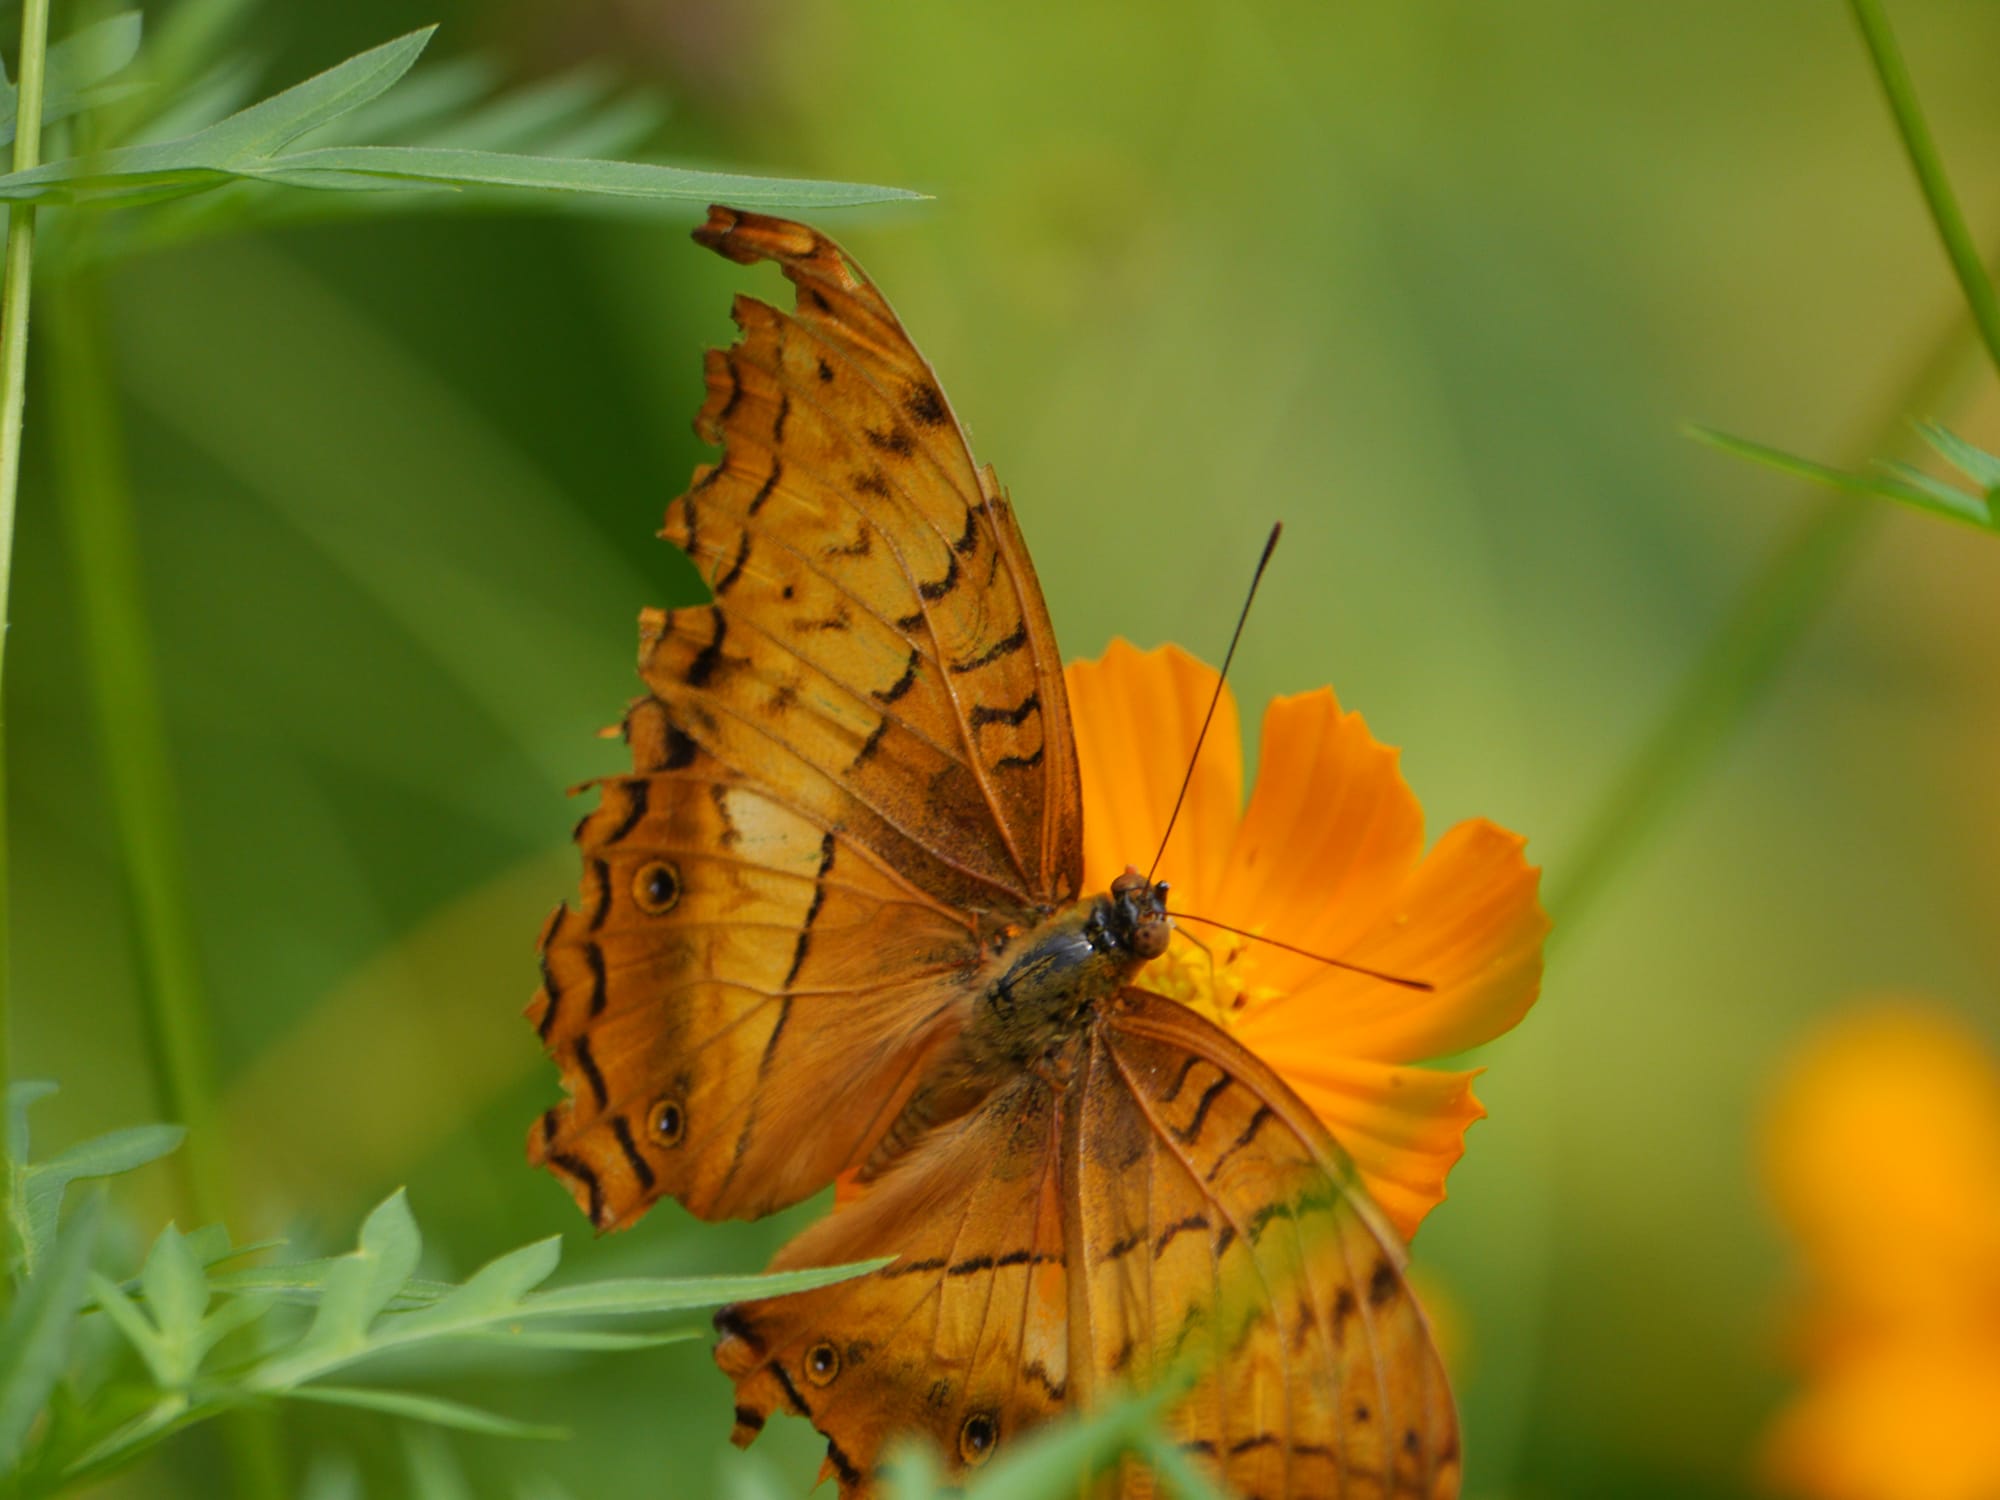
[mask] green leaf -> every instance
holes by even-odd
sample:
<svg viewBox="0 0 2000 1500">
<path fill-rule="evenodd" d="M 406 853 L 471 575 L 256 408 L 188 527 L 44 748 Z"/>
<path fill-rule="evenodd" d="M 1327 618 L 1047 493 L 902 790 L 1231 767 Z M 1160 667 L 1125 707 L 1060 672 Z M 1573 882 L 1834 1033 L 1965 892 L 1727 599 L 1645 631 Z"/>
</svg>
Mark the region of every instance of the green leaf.
<svg viewBox="0 0 2000 1500">
<path fill-rule="evenodd" d="M 315 1319 L 295 1353 L 320 1357 L 363 1346 L 369 1327 L 413 1274 L 421 1252 L 421 1239 L 403 1191 L 399 1189 L 368 1215 L 362 1227 L 356 1252 L 337 1259 L 327 1273 Z"/>
<path fill-rule="evenodd" d="M 459 1326 L 472 1326 L 516 1313 L 525 1294 L 547 1279 L 561 1261 L 561 1236 L 553 1236 L 501 1256 L 480 1269 L 463 1284 L 429 1306 L 397 1318 L 397 1333 L 404 1337 L 426 1337 Z"/>
<path fill-rule="evenodd" d="M 876 1271 L 894 1260 L 890 1257 L 838 1267 L 818 1268 L 762 1275 L 673 1278 L 633 1278 L 608 1280 L 533 1294 L 523 1300 L 523 1311 L 538 1316 L 655 1313 L 692 1310 L 810 1290 Z"/>
<path fill-rule="evenodd" d="M 525 1423 L 458 1402 L 415 1393 L 368 1387 L 351 1387 L 317 1384 L 298 1387 L 285 1393 L 290 1399 L 307 1400 L 371 1410 L 429 1424 L 489 1435 L 541 1439 L 560 1439 L 569 1435 L 565 1428 Z"/>
<path fill-rule="evenodd" d="M 368 50 L 229 117 L 179 143 L 168 142 L 155 149 L 164 150 L 176 144 L 192 147 L 199 141 L 199 159 L 213 163 L 243 158 L 269 156 L 299 137 L 374 100 L 398 82 L 416 61 L 437 28 L 431 25 Z"/>
<path fill-rule="evenodd" d="M 113 14 L 86 26 L 50 46 L 45 59 L 43 118 L 44 124 L 69 117 L 93 106 L 138 92 L 139 84 L 110 89 L 100 86 L 131 64 L 139 49 L 142 32 L 142 15 L 136 10 Z M 18 91 L 13 83 L 0 80 L 0 145 L 10 145 L 15 138 Z"/>
<path fill-rule="evenodd" d="M 47 1162 L 29 1165 L 19 1173 L 18 1218 L 27 1268 L 32 1274 L 54 1240 L 64 1194 L 71 1183 L 80 1179 L 116 1175 L 136 1169 L 173 1151 L 186 1136 L 183 1126 L 147 1125 L 115 1131 L 74 1146 Z"/>
<path fill-rule="evenodd" d="M 27 1111 L 33 1104 L 58 1092 L 58 1085 L 50 1080 L 25 1080 L 9 1084 L 6 1095 L 6 1107 L 8 1111 L 8 1138 L 9 1154 L 16 1163 L 28 1160 L 30 1133 Z"/>
<path fill-rule="evenodd" d="M 303 151 L 235 165 L 241 175 L 308 188 L 408 190 L 415 188 L 453 187 L 573 193 L 609 198 L 705 204 L 722 200 L 749 208 L 778 207 L 809 209 L 921 197 L 906 190 L 877 186 L 723 173 L 645 163 L 549 157 L 440 147 L 356 146 Z M 11 179 L 0 177 L 0 196 Z"/>
<path fill-rule="evenodd" d="M 93 1274 L 89 1282 L 91 1300 L 140 1355 L 157 1385 L 164 1389 L 174 1389 L 183 1383 L 176 1376 L 172 1359 L 155 1326 L 134 1300 L 107 1278 Z"/>
<path fill-rule="evenodd" d="M 1924 488 L 1898 477 L 1856 474 L 1826 466 L 1766 445 L 1692 424 L 1686 430 L 1690 436 L 1728 453 L 1828 487 L 1881 498 L 1982 529 L 1992 529 L 1986 508 L 1977 499 L 1931 481 Z"/>
<path fill-rule="evenodd" d="M 90 1262 L 102 1215 L 101 1198 L 92 1198 L 72 1219 L 63 1234 L 55 1241 L 39 1270 L 27 1276 L 0 1330 L 0 1476 L 17 1471 L 29 1431 L 64 1368 L 72 1344 L 73 1330 L 89 1285 Z"/>
<path fill-rule="evenodd" d="M 153 1321 L 158 1330 L 169 1363 L 170 1377 L 159 1382 L 170 1389 L 190 1382 L 206 1349 L 202 1337 L 202 1326 L 209 1299 L 201 1265 L 184 1237 L 171 1222 L 157 1236 L 141 1272 L 140 1283 Z"/>
<path fill-rule="evenodd" d="M 629 1333 L 610 1330 L 514 1327 L 475 1330 L 466 1336 L 472 1339 L 511 1349 L 581 1352 L 613 1352 L 634 1351 L 705 1338 L 709 1331 L 699 1325 L 646 1333 Z"/>
<path fill-rule="evenodd" d="M 1187 1452 L 1178 1441 L 1152 1425 L 1141 1436 L 1136 1448 L 1168 1490 L 1183 1500 L 1226 1500 L 1225 1494 L 1192 1463 Z"/>
<path fill-rule="evenodd" d="M 1939 454 L 1968 476 L 1982 491 L 1990 504 L 2000 487 L 2000 459 L 1964 439 L 1939 423 L 1919 422 L 1918 431 Z"/>
</svg>

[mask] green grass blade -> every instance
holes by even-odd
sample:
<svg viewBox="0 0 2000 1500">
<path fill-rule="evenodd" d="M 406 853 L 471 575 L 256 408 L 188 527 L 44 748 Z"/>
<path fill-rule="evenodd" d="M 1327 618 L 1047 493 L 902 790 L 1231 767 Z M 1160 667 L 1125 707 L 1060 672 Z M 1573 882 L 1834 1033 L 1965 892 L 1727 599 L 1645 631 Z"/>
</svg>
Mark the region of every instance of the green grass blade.
<svg viewBox="0 0 2000 1500">
<path fill-rule="evenodd" d="M 1881 0 L 1850 0 L 1850 8 L 1860 29 L 1919 185 L 1990 360 L 2000 371 L 2000 305 L 1970 233 L 1922 111 L 1912 79 Z"/>
</svg>

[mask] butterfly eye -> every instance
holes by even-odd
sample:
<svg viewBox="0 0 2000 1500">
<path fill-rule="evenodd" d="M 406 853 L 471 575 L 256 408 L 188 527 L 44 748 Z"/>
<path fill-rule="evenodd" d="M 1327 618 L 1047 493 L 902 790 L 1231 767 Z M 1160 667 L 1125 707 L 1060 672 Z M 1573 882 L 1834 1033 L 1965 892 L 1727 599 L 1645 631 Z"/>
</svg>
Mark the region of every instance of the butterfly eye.
<svg viewBox="0 0 2000 1500">
<path fill-rule="evenodd" d="M 960 1456 L 966 1464 L 975 1466 L 981 1464 L 989 1457 L 998 1437 L 997 1421 L 992 1414 L 984 1411 L 970 1414 L 962 1425 L 959 1437 Z"/>
<path fill-rule="evenodd" d="M 641 866 L 634 876 L 633 893 L 635 901 L 642 910 L 651 915 L 662 915 L 673 909 L 680 897 L 681 885 L 678 871 L 673 864 L 661 861 L 654 861 Z"/>
<path fill-rule="evenodd" d="M 679 1146 L 685 1132 L 685 1112 L 679 1100 L 669 1099 L 656 1102 L 649 1115 L 649 1126 L 652 1134 L 659 1143 L 668 1147 Z"/>
<path fill-rule="evenodd" d="M 839 1352 L 831 1342 L 823 1341 L 811 1347 L 805 1358 L 804 1371 L 808 1380 L 814 1385 L 823 1387 L 831 1383 L 840 1373 L 841 1359 Z"/>
</svg>

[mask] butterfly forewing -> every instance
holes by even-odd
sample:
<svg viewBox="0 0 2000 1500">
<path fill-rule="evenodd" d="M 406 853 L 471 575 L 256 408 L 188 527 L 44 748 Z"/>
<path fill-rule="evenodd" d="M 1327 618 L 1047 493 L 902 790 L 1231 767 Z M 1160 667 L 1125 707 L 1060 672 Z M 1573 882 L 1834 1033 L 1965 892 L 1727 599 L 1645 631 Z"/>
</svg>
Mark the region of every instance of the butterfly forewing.
<svg viewBox="0 0 2000 1500">
<path fill-rule="evenodd" d="M 743 339 L 710 357 L 698 432 L 724 446 L 723 458 L 669 509 L 665 534 L 688 549 L 710 579 L 718 604 L 673 633 L 687 644 L 641 666 L 670 707 L 689 686 L 705 694 L 697 708 L 732 712 L 744 723 L 732 745 L 787 718 L 775 733 L 799 764 L 830 778 L 902 835 L 988 888 L 966 892 L 969 905 L 1060 903 L 1075 897 L 1081 876 L 1080 795 L 1065 691 L 1047 614 L 1010 510 L 987 471 L 978 470 L 934 376 L 876 290 L 828 239 L 799 225 L 718 209 L 696 237 L 734 260 L 774 259 L 798 288 L 793 314 L 741 296 L 734 309 Z"/>
<path fill-rule="evenodd" d="M 822 235 L 798 225 L 718 208 L 696 238 L 735 261 L 776 260 L 798 289 L 795 313 L 738 298 L 739 343 L 710 355 L 698 430 L 724 451 L 668 509 L 664 532 L 703 569 L 714 603 L 641 616 L 641 669 L 649 693 L 627 717 L 635 774 L 606 782 L 601 808 L 579 827 L 586 872 L 581 906 L 557 913 L 544 935 L 544 988 L 530 1009 L 572 1096 L 530 1131 L 530 1155 L 564 1177 L 599 1227 L 623 1226 L 659 1196 L 673 1196 L 704 1217 L 757 1215 L 796 1201 L 867 1158 L 934 1054 L 962 1024 L 966 977 L 989 933 L 1076 895 L 1081 859 L 1079 792 L 1064 686 L 1045 610 L 1007 503 L 971 456 L 932 373 L 874 287 Z"/>
<path fill-rule="evenodd" d="M 626 724 L 641 773 L 605 782 L 600 805 L 577 829 L 585 867 L 581 904 L 559 910 L 543 938 L 544 985 L 529 1011 L 569 1081 L 572 1099 L 547 1113 L 529 1135 L 530 1156 L 562 1175 L 599 1228 L 619 1227 L 664 1193 L 708 1217 L 760 1214 L 809 1194 L 867 1150 L 920 1079 L 924 1061 L 953 1029 L 964 997 L 952 980 L 975 938 L 969 919 L 936 901 L 849 834 L 826 828 L 673 732 L 657 702 L 641 702 Z"/>
</svg>

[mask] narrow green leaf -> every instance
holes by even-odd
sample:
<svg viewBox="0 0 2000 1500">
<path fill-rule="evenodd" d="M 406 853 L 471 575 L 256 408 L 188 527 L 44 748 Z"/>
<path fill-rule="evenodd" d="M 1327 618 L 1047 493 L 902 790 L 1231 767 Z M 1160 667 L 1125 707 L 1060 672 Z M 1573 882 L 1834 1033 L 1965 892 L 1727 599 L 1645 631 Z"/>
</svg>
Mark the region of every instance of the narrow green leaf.
<svg viewBox="0 0 2000 1500">
<path fill-rule="evenodd" d="M 283 1265 L 247 1267 L 212 1273 L 208 1279 L 211 1291 L 233 1294 L 272 1294 L 289 1303 L 315 1306 L 323 1296 L 328 1278 L 351 1256 L 315 1258 Z M 454 1290 L 453 1284 L 413 1277 L 401 1287 L 389 1307 L 405 1310 L 430 1304 Z"/>
<path fill-rule="evenodd" d="M 117 1131 L 80 1143 L 47 1162 L 30 1165 L 21 1173 L 26 1262 L 32 1272 L 54 1239 L 64 1194 L 74 1180 L 115 1175 L 136 1169 L 173 1151 L 185 1137 L 185 1128 L 175 1125 L 145 1125 Z"/>
<path fill-rule="evenodd" d="M 711 1330 L 701 1326 L 691 1326 L 646 1333 L 630 1333 L 607 1330 L 517 1327 L 472 1330 L 464 1336 L 472 1340 L 512 1349 L 581 1352 L 611 1352 L 634 1351 L 706 1338 Z"/>
<path fill-rule="evenodd" d="M 91 1300 L 140 1355 L 157 1385 L 165 1389 L 176 1389 L 182 1382 L 176 1378 L 172 1359 L 157 1329 L 135 1301 L 109 1279 L 93 1273 L 89 1281 Z"/>
<path fill-rule="evenodd" d="M 1692 424 L 1685 429 L 1689 435 L 1713 447 L 1788 474 L 1840 490 L 1886 499 L 1952 520 L 1986 529 L 1985 510 L 1969 497 L 1948 491 L 1956 501 L 1940 499 L 1937 495 L 1898 479 L 1850 473 L 1772 447 Z"/>
<path fill-rule="evenodd" d="M 421 1394 L 368 1387 L 351 1387 L 316 1384 L 297 1387 L 286 1393 L 289 1398 L 362 1408 L 425 1423 L 488 1435 L 540 1439 L 560 1439 L 568 1436 L 567 1428 L 530 1424 L 457 1402 Z"/>
<path fill-rule="evenodd" d="M 269 1297 L 241 1296 L 225 1299 L 218 1304 L 202 1319 L 197 1340 L 196 1366 L 218 1344 L 230 1334 L 260 1318 L 275 1305 L 277 1299 Z"/>
<path fill-rule="evenodd" d="M 456 1325 L 470 1326 L 515 1314 L 523 1296 L 548 1278 L 561 1262 L 561 1236 L 553 1236 L 498 1257 L 436 1303 L 397 1318 L 396 1331 L 399 1338 L 431 1336 Z"/>
<path fill-rule="evenodd" d="M 522 1313 L 530 1317 L 676 1312 L 712 1307 L 738 1301 L 760 1299 L 816 1288 L 869 1273 L 890 1263 L 892 1257 L 838 1267 L 818 1268 L 764 1275 L 673 1278 L 635 1278 L 608 1280 L 532 1294 L 522 1300 Z"/>
<path fill-rule="evenodd" d="M 417 188 L 438 186 L 559 192 L 638 200 L 705 203 L 723 201 L 747 207 L 822 208 L 923 197 L 907 190 L 880 186 L 723 173 L 645 163 L 558 158 L 431 147 L 357 146 L 309 150 L 233 165 L 242 175 L 309 188 Z M 0 177 L 0 195 L 4 195 L 13 176 Z"/>
<path fill-rule="evenodd" d="M 1995 491 L 2000 491 L 2000 459 L 1964 439 L 1941 424 L 1921 421 L 1917 425 L 1920 434 L 1938 453 L 1968 476 L 1991 499 Z"/>
<path fill-rule="evenodd" d="M 403 1190 L 399 1189 L 368 1215 L 362 1227 L 356 1252 L 337 1259 L 328 1272 L 314 1321 L 297 1349 L 298 1356 L 321 1356 L 338 1351 L 357 1349 L 364 1343 L 368 1328 L 413 1273 L 421 1252 L 421 1240 Z"/>
<path fill-rule="evenodd" d="M 404 76 L 425 48 L 436 28 L 432 25 L 355 55 L 307 80 L 239 112 L 179 143 L 193 148 L 199 141 L 199 154 L 189 159 L 211 165 L 234 159 L 267 156 L 301 136 L 377 98 Z"/>
<path fill-rule="evenodd" d="M 1936 506 L 1958 518 L 1965 519 L 1982 526 L 1986 524 L 1987 511 L 1982 501 L 1951 484 L 1900 460 L 1884 462 L 1879 467 L 1897 483 L 1906 485 L 1931 498 Z"/>
<path fill-rule="evenodd" d="M 65 1478 L 75 1478 L 91 1470 L 111 1467 L 205 1413 L 195 1413 L 186 1394 L 175 1392 L 165 1396 L 140 1415 L 119 1428 L 71 1462 L 64 1472 Z"/>
<path fill-rule="evenodd" d="M 47 1080 L 24 1080 L 9 1084 L 6 1094 L 6 1107 L 8 1111 L 8 1154 L 16 1163 L 28 1160 L 30 1136 L 27 1111 L 33 1104 L 58 1092 L 58 1084 Z"/>
<path fill-rule="evenodd" d="M 200 1330 L 209 1299 L 202 1268 L 187 1241 L 171 1222 L 158 1234 L 141 1271 L 140 1284 L 174 1376 L 161 1382 L 165 1387 L 179 1386 L 191 1380 L 203 1352 Z"/>
<path fill-rule="evenodd" d="M 1155 1426 L 1150 1426 L 1140 1435 L 1137 1448 L 1167 1490 L 1182 1500 L 1227 1500 L 1225 1494 L 1196 1467 L 1178 1441 Z"/>
<path fill-rule="evenodd" d="M 89 1286 L 90 1263 L 102 1216 L 101 1198 L 93 1197 L 74 1217 L 52 1248 L 39 1272 L 28 1275 L 0 1329 L 0 1476 L 17 1471 L 28 1433 L 65 1366 L 72 1343 L 72 1330 Z"/>
<path fill-rule="evenodd" d="M 138 52 L 142 31 L 142 15 L 136 10 L 113 14 L 83 27 L 49 48 L 46 60 L 45 90 L 42 116 L 44 124 L 66 118 L 88 108 L 137 92 L 137 84 L 113 90 L 99 87 L 130 64 Z M 14 139 L 18 92 L 13 84 L 0 81 L 0 145 L 10 145 Z"/>
</svg>

